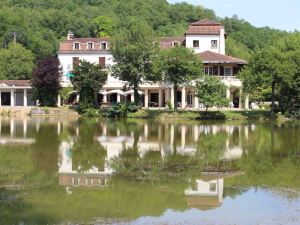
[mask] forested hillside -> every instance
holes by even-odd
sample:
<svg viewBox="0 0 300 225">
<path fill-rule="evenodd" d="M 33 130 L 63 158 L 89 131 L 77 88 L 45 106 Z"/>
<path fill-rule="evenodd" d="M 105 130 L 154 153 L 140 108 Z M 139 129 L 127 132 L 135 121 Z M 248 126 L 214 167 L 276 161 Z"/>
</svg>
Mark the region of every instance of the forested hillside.
<svg viewBox="0 0 300 225">
<path fill-rule="evenodd" d="M 0 42 L 2 48 L 6 48 L 11 41 L 16 37 L 17 42 L 21 44 L 26 48 L 32 51 L 36 59 L 44 58 L 56 54 L 59 42 L 63 38 L 65 38 L 68 30 L 72 30 L 77 37 L 94 37 L 99 35 L 112 35 L 114 30 L 133 17 L 140 20 L 144 20 L 151 25 L 156 36 L 180 36 L 184 34 L 189 23 L 205 18 L 213 19 L 222 22 L 225 26 L 228 35 L 227 44 L 227 53 L 247 59 L 254 48 L 264 46 L 271 40 L 277 37 L 285 35 L 285 32 L 268 28 L 257 28 L 245 21 L 241 20 L 236 17 L 223 19 L 216 16 L 213 10 L 207 9 L 200 6 L 194 6 L 186 3 L 170 4 L 165 0 L 60 0 L 0 0 Z M 106 28 L 104 31 L 99 28 Z"/>
</svg>

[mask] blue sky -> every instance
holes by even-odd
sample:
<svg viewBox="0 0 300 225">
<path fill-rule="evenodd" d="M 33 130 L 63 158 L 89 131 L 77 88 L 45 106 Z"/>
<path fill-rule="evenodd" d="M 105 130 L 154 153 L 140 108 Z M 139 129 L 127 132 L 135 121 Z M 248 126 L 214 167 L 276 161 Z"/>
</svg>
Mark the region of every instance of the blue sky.
<svg viewBox="0 0 300 225">
<path fill-rule="evenodd" d="M 258 27 L 267 26 L 271 27 L 290 31 L 294 31 L 295 29 L 300 30 L 300 0 L 184 0 L 187 2 L 196 5 L 201 5 L 207 8 L 213 9 L 216 13 L 217 16 L 223 17 L 228 16 L 230 17 L 236 13 L 239 17 L 248 21 L 252 24 Z M 171 3 L 182 2 L 182 0 L 167 0 Z"/>
</svg>

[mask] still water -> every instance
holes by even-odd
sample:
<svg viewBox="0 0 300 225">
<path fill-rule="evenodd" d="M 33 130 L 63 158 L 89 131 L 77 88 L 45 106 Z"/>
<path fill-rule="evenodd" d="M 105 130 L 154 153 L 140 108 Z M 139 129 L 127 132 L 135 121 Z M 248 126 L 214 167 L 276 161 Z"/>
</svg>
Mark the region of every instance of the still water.
<svg viewBox="0 0 300 225">
<path fill-rule="evenodd" d="M 203 122 L 157 122 L 142 120 L 76 120 L 51 118 L 53 119 L 0 119 L 0 225 L 85 224 L 250 224 L 300 224 L 300 123 L 276 123 Z"/>
</svg>

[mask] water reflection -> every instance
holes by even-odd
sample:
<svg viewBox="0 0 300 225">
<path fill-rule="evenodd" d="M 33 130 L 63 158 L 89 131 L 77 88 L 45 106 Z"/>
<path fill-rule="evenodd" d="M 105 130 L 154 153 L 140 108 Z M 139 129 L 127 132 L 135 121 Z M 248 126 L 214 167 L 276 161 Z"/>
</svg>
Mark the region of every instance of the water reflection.
<svg viewBox="0 0 300 225">
<path fill-rule="evenodd" d="M 125 121 L 113 120 L 91 120 L 37 119 L 15 120 L 0 120 L 0 186 L 6 189 L 0 189 L 0 219 L 4 218 L 4 224 L 58 224 L 68 221 L 83 221 L 87 223 L 97 218 L 121 218 L 132 220 L 132 224 L 144 223 L 146 215 L 161 219 L 176 214 L 182 222 L 186 218 L 196 221 L 197 216 L 206 216 L 211 224 L 221 224 L 223 220 L 212 220 L 216 216 L 222 218 L 230 212 L 246 216 L 248 209 L 240 206 L 255 205 L 263 205 L 260 216 L 265 212 L 272 216 L 284 211 L 289 216 L 289 206 L 298 207 L 299 194 L 287 198 L 295 200 L 288 206 L 277 200 L 282 194 L 279 190 L 291 190 L 296 194 L 300 185 L 300 160 L 299 156 L 300 144 L 300 126 L 295 123 L 274 124 L 222 122 L 202 123 L 177 123 L 129 120 Z M 245 220 L 234 219 L 234 214 L 228 224 L 244 224 Z M 268 204 L 264 199 L 275 202 L 277 206 L 266 212 Z M 256 224 L 263 218 L 255 216 L 247 219 Z M 4 199 L 10 199 L 10 194 L 15 201 L 13 205 Z M 25 215 L 21 209 L 25 208 L 30 212 Z M 194 214 L 194 220 L 187 215 Z M 266 196 L 271 192 L 273 197 Z M 11 215 L 18 215 L 11 219 Z M 40 222 L 36 222 L 38 217 Z M 150 218 L 151 223 L 154 219 Z"/>
</svg>

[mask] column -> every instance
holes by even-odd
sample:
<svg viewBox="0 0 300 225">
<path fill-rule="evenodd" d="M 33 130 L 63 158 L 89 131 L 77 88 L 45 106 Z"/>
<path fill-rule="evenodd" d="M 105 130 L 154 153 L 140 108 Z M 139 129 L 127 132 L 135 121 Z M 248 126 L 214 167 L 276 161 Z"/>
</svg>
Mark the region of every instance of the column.
<svg viewBox="0 0 300 225">
<path fill-rule="evenodd" d="M 103 103 L 107 103 L 107 94 L 103 94 Z"/>
<path fill-rule="evenodd" d="M 148 103 L 148 89 L 145 89 L 145 93 L 144 100 L 145 108 L 148 108 L 149 104 Z"/>
<path fill-rule="evenodd" d="M 181 127 L 181 146 L 183 150 L 185 148 L 186 138 L 186 127 L 187 126 L 183 125 Z"/>
<path fill-rule="evenodd" d="M 27 119 L 24 119 L 23 122 L 23 137 L 26 138 L 27 136 Z"/>
<path fill-rule="evenodd" d="M 58 95 L 57 100 L 57 106 L 60 107 L 61 105 L 61 99 L 60 95 Z"/>
<path fill-rule="evenodd" d="M 161 107 L 163 107 L 163 96 L 162 89 L 159 89 L 159 102 L 158 106 Z"/>
<path fill-rule="evenodd" d="M 0 90 L 0 106 L 2 106 L 2 96 L 1 98 L 2 95 Z"/>
<path fill-rule="evenodd" d="M 144 136 L 147 140 L 149 133 L 149 131 L 148 124 L 144 124 Z"/>
<path fill-rule="evenodd" d="M 243 93 L 242 87 L 239 91 L 239 109 L 242 109 L 243 104 L 242 106 L 242 101 L 243 97 L 242 99 Z"/>
<path fill-rule="evenodd" d="M 198 109 L 199 107 L 199 99 L 195 94 L 194 99 L 194 103 L 195 105 L 194 104 L 195 109 Z"/>
<path fill-rule="evenodd" d="M 174 99 L 175 97 L 174 88 L 171 88 L 171 104 L 174 109 Z"/>
<path fill-rule="evenodd" d="M 199 129 L 198 125 L 194 125 L 194 141 L 197 142 L 198 142 L 199 136 Z"/>
<path fill-rule="evenodd" d="M 182 108 L 185 109 L 186 107 L 186 88 L 184 87 L 183 86 L 182 91 L 181 100 Z"/>
<path fill-rule="evenodd" d="M 248 109 L 249 109 L 249 94 L 247 94 L 245 98 L 245 108 Z"/>
<path fill-rule="evenodd" d="M 11 106 L 15 106 L 15 90 L 11 89 Z"/>
<path fill-rule="evenodd" d="M 23 100 L 23 106 L 25 106 L 26 108 L 27 104 L 27 89 L 24 89 Z"/>
<path fill-rule="evenodd" d="M 118 103 L 121 102 L 121 97 L 119 93 L 117 95 L 117 101 Z"/>
<path fill-rule="evenodd" d="M 15 129 L 15 125 L 14 121 L 15 123 L 14 119 L 11 119 L 10 122 L 10 133 L 11 137 L 13 137 Z"/>
<path fill-rule="evenodd" d="M 228 87 L 226 91 L 226 98 L 230 100 L 230 87 Z"/>
<path fill-rule="evenodd" d="M 170 101 L 170 90 L 169 89 L 165 89 L 165 101 L 167 101 L 165 102 Z"/>
<path fill-rule="evenodd" d="M 135 100 L 134 95 L 134 91 L 131 95 L 131 102 L 133 103 Z"/>
<path fill-rule="evenodd" d="M 170 145 L 172 153 L 174 152 L 174 137 L 175 131 L 174 126 L 172 123 L 170 130 Z"/>
<path fill-rule="evenodd" d="M 77 103 L 79 103 L 80 97 L 79 93 L 78 95 L 77 93 L 76 98 Z"/>
</svg>

